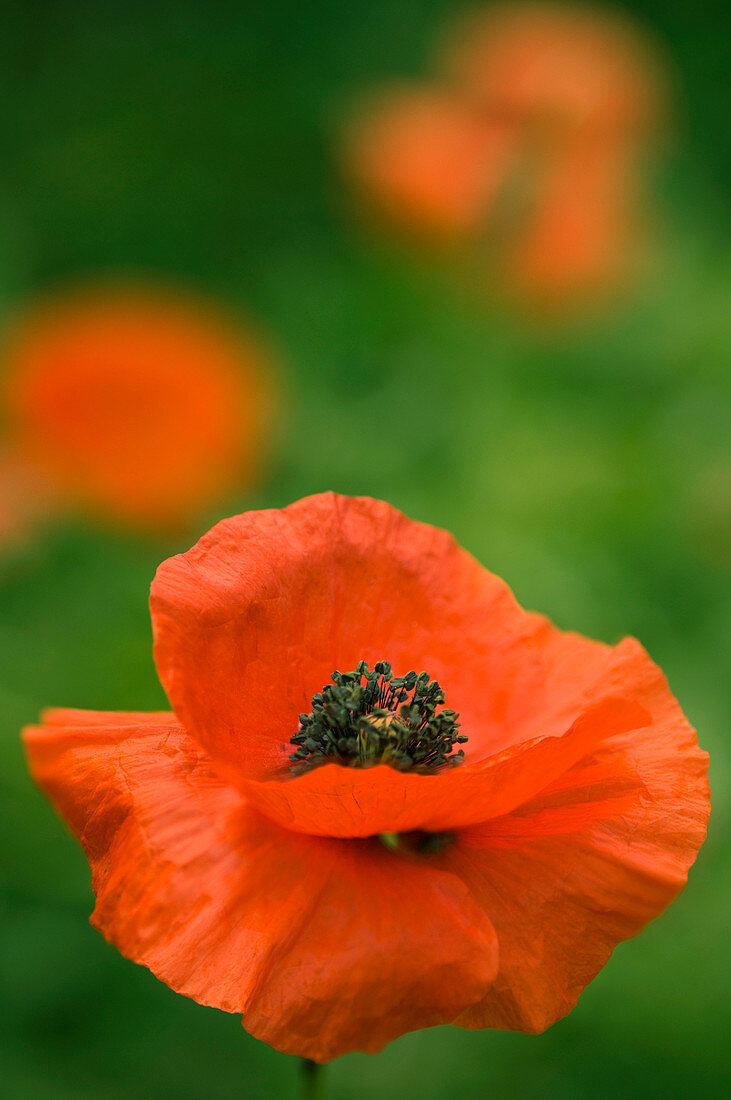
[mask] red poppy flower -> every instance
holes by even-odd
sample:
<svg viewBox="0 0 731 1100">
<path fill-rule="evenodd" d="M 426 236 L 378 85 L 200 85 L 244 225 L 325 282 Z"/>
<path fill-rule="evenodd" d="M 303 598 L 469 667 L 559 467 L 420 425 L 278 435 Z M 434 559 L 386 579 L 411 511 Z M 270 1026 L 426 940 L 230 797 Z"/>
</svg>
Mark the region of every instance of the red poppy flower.
<svg viewBox="0 0 731 1100">
<path fill-rule="evenodd" d="M 470 274 L 483 285 L 488 268 L 494 269 L 495 283 L 523 301 L 550 307 L 602 295 L 628 281 L 637 265 L 643 220 L 638 188 L 640 155 L 662 112 L 663 84 L 653 51 L 629 22 L 615 15 L 564 4 L 532 3 L 487 9 L 459 22 L 445 47 L 442 83 L 375 96 L 346 131 L 346 162 L 349 177 L 381 216 L 425 239 L 467 247 Z"/>
<path fill-rule="evenodd" d="M 109 286 L 75 291 L 38 306 L 7 335 L 4 348 L 6 405 L 13 450 L 61 499 L 77 503 L 118 522 L 153 528 L 177 527 L 235 484 L 248 484 L 256 477 L 267 414 L 267 356 L 249 337 L 203 302 L 156 287 Z"/>
<path fill-rule="evenodd" d="M 440 530 L 411 521 L 383 502 L 325 494 L 276 510 L 247 513 L 219 523 L 190 551 L 162 563 L 153 584 L 151 601 L 157 666 L 175 713 L 153 714 L 53 710 L 25 737 L 32 773 L 77 834 L 91 863 L 96 907 L 91 921 L 119 950 L 195 1001 L 242 1014 L 246 1029 L 281 1050 L 323 1061 L 353 1049 L 373 1051 L 405 1031 L 439 1023 L 540 1031 L 568 1012 L 619 942 L 633 935 L 678 895 L 703 838 L 708 814 L 707 760 L 660 671 L 632 638 L 613 647 L 560 631 L 539 615 L 523 612 L 505 585 Z"/>
<path fill-rule="evenodd" d="M 604 293 L 628 279 L 638 259 L 643 213 L 637 187 L 641 145 L 663 114 L 664 89 L 659 66 L 650 46 L 629 22 L 614 13 L 571 5 L 539 3 L 508 4 L 469 18 L 460 27 L 448 55 L 448 68 L 471 107 L 513 122 L 520 133 L 521 164 L 518 160 L 505 184 L 507 192 L 526 187 L 529 197 L 515 231 L 508 234 L 504 266 L 520 295 L 549 304 Z"/>
</svg>

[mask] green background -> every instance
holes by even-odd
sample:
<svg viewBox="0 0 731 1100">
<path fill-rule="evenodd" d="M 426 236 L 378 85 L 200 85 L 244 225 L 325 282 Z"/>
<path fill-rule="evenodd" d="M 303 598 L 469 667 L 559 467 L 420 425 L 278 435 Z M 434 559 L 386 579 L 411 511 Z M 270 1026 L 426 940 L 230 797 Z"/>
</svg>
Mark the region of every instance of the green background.
<svg viewBox="0 0 731 1100">
<path fill-rule="evenodd" d="M 459 5 L 426 0 L 220 2 L 83 0 L 60 3 L 5 0 L 0 17 L 0 284 L 4 313 L 65 279 L 115 271 L 163 276 L 218 297 L 269 331 L 282 359 L 286 408 L 268 481 L 224 509 L 277 505 L 324 488 L 384 497 L 414 517 L 449 528 L 486 565 L 506 578 L 523 604 L 549 613 L 558 623 L 610 641 L 635 633 L 661 665 L 711 756 L 715 812 L 709 837 L 681 899 L 640 937 L 620 947 L 570 1016 L 541 1037 L 442 1028 L 403 1037 L 378 1057 L 348 1056 L 329 1069 L 331 1097 L 711 1097 L 728 1091 L 727 918 L 728 667 L 731 462 L 728 445 L 731 272 L 722 181 L 728 166 L 722 6 L 648 0 L 631 8 L 657 36 L 673 68 L 677 126 L 651 181 L 663 259 L 655 277 L 617 309 L 544 327 L 485 302 L 463 300 L 438 264 L 425 265 L 391 244 L 369 242 L 349 214 L 333 155 L 333 136 L 348 96 L 387 76 L 424 73 L 438 29 Z M 191 544 L 118 535 L 70 520 L 30 546 L 5 551 L 0 559 L 0 963 L 2 967 L 0 1087 L 11 1098 L 219 1098 L 293 1095 L 297 1063 L 245 1035 L 237 1018 L 193 1004 L 119 956 L 86 923 L 92 904 L 85 858 L 26 776 L 17 731 L 46 704 L 134 710 L 165 706 L 151 660 L 146 590 L 159 560 Z M 200 518 L 199 534 L 222 512 Z"/>
</svg>

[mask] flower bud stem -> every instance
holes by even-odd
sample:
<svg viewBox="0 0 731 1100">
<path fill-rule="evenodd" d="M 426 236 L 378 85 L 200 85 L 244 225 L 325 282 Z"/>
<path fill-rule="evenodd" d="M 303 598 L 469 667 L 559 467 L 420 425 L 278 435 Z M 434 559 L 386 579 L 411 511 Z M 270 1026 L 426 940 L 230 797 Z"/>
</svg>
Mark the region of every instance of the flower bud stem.
<svg viewBox="0 0 731 1100">
<path fill-rule="evenodd" d="M 314 1061 L 309 1059 L 303 1058 L 300 1063 L 300 1100 L 321 1100 L 323 1094 L 322 1089 L 323 1079 L 322 1066 Z"/>
</svg>

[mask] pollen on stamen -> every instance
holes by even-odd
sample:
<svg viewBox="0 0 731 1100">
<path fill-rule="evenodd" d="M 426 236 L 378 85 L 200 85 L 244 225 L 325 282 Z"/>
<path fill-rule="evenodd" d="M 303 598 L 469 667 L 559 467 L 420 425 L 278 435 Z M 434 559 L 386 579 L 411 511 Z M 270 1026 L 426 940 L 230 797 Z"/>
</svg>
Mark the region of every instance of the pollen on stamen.
<svg viewBox="0 0 731 1100">
<path fill-rule="evenodd" d="M 443 707 L 445 696 L 438 682 L 430 680 L 428 673 L 410 671 L 405 676 L 394 677 L 389 661 L 376 662 L 372 671 L 364 660 L 352 672 L 332 672 L 332 682 L 313 696 L 311 713 L 299 715 L 300 727 L 290 740 L 295 750 L 290 756 L 290 772 L 299 775 L 325 763 L 362 768 L 384 763 L 398 770 L 431 774 L 462 763 L 464 751 L 456 747 L 469 739 L 459 732 L 458 713 Z"/>
</svg>

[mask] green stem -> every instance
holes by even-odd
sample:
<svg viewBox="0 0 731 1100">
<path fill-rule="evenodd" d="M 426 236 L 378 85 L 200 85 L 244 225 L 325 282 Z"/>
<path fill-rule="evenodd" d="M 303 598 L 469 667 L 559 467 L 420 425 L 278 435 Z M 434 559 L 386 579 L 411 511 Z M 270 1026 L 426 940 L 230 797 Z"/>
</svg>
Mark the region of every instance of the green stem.
<svg viewBox="0 0 731 1100">
<path fill-rule="evenodd" d="M 301 1059 L 301 1075 L 300 1096 L 301 1100 L 321 1100 L 323 1077 L 322 1071 L 323 1067 L 317 1063 L 309 1059 Z"/>
<path fill-rule="evenodd" d="M 382 833 L 378 836 L 384 846 L 390 850 L 395 851 L 399 849 L 399 833 Z"/>
</svg>

